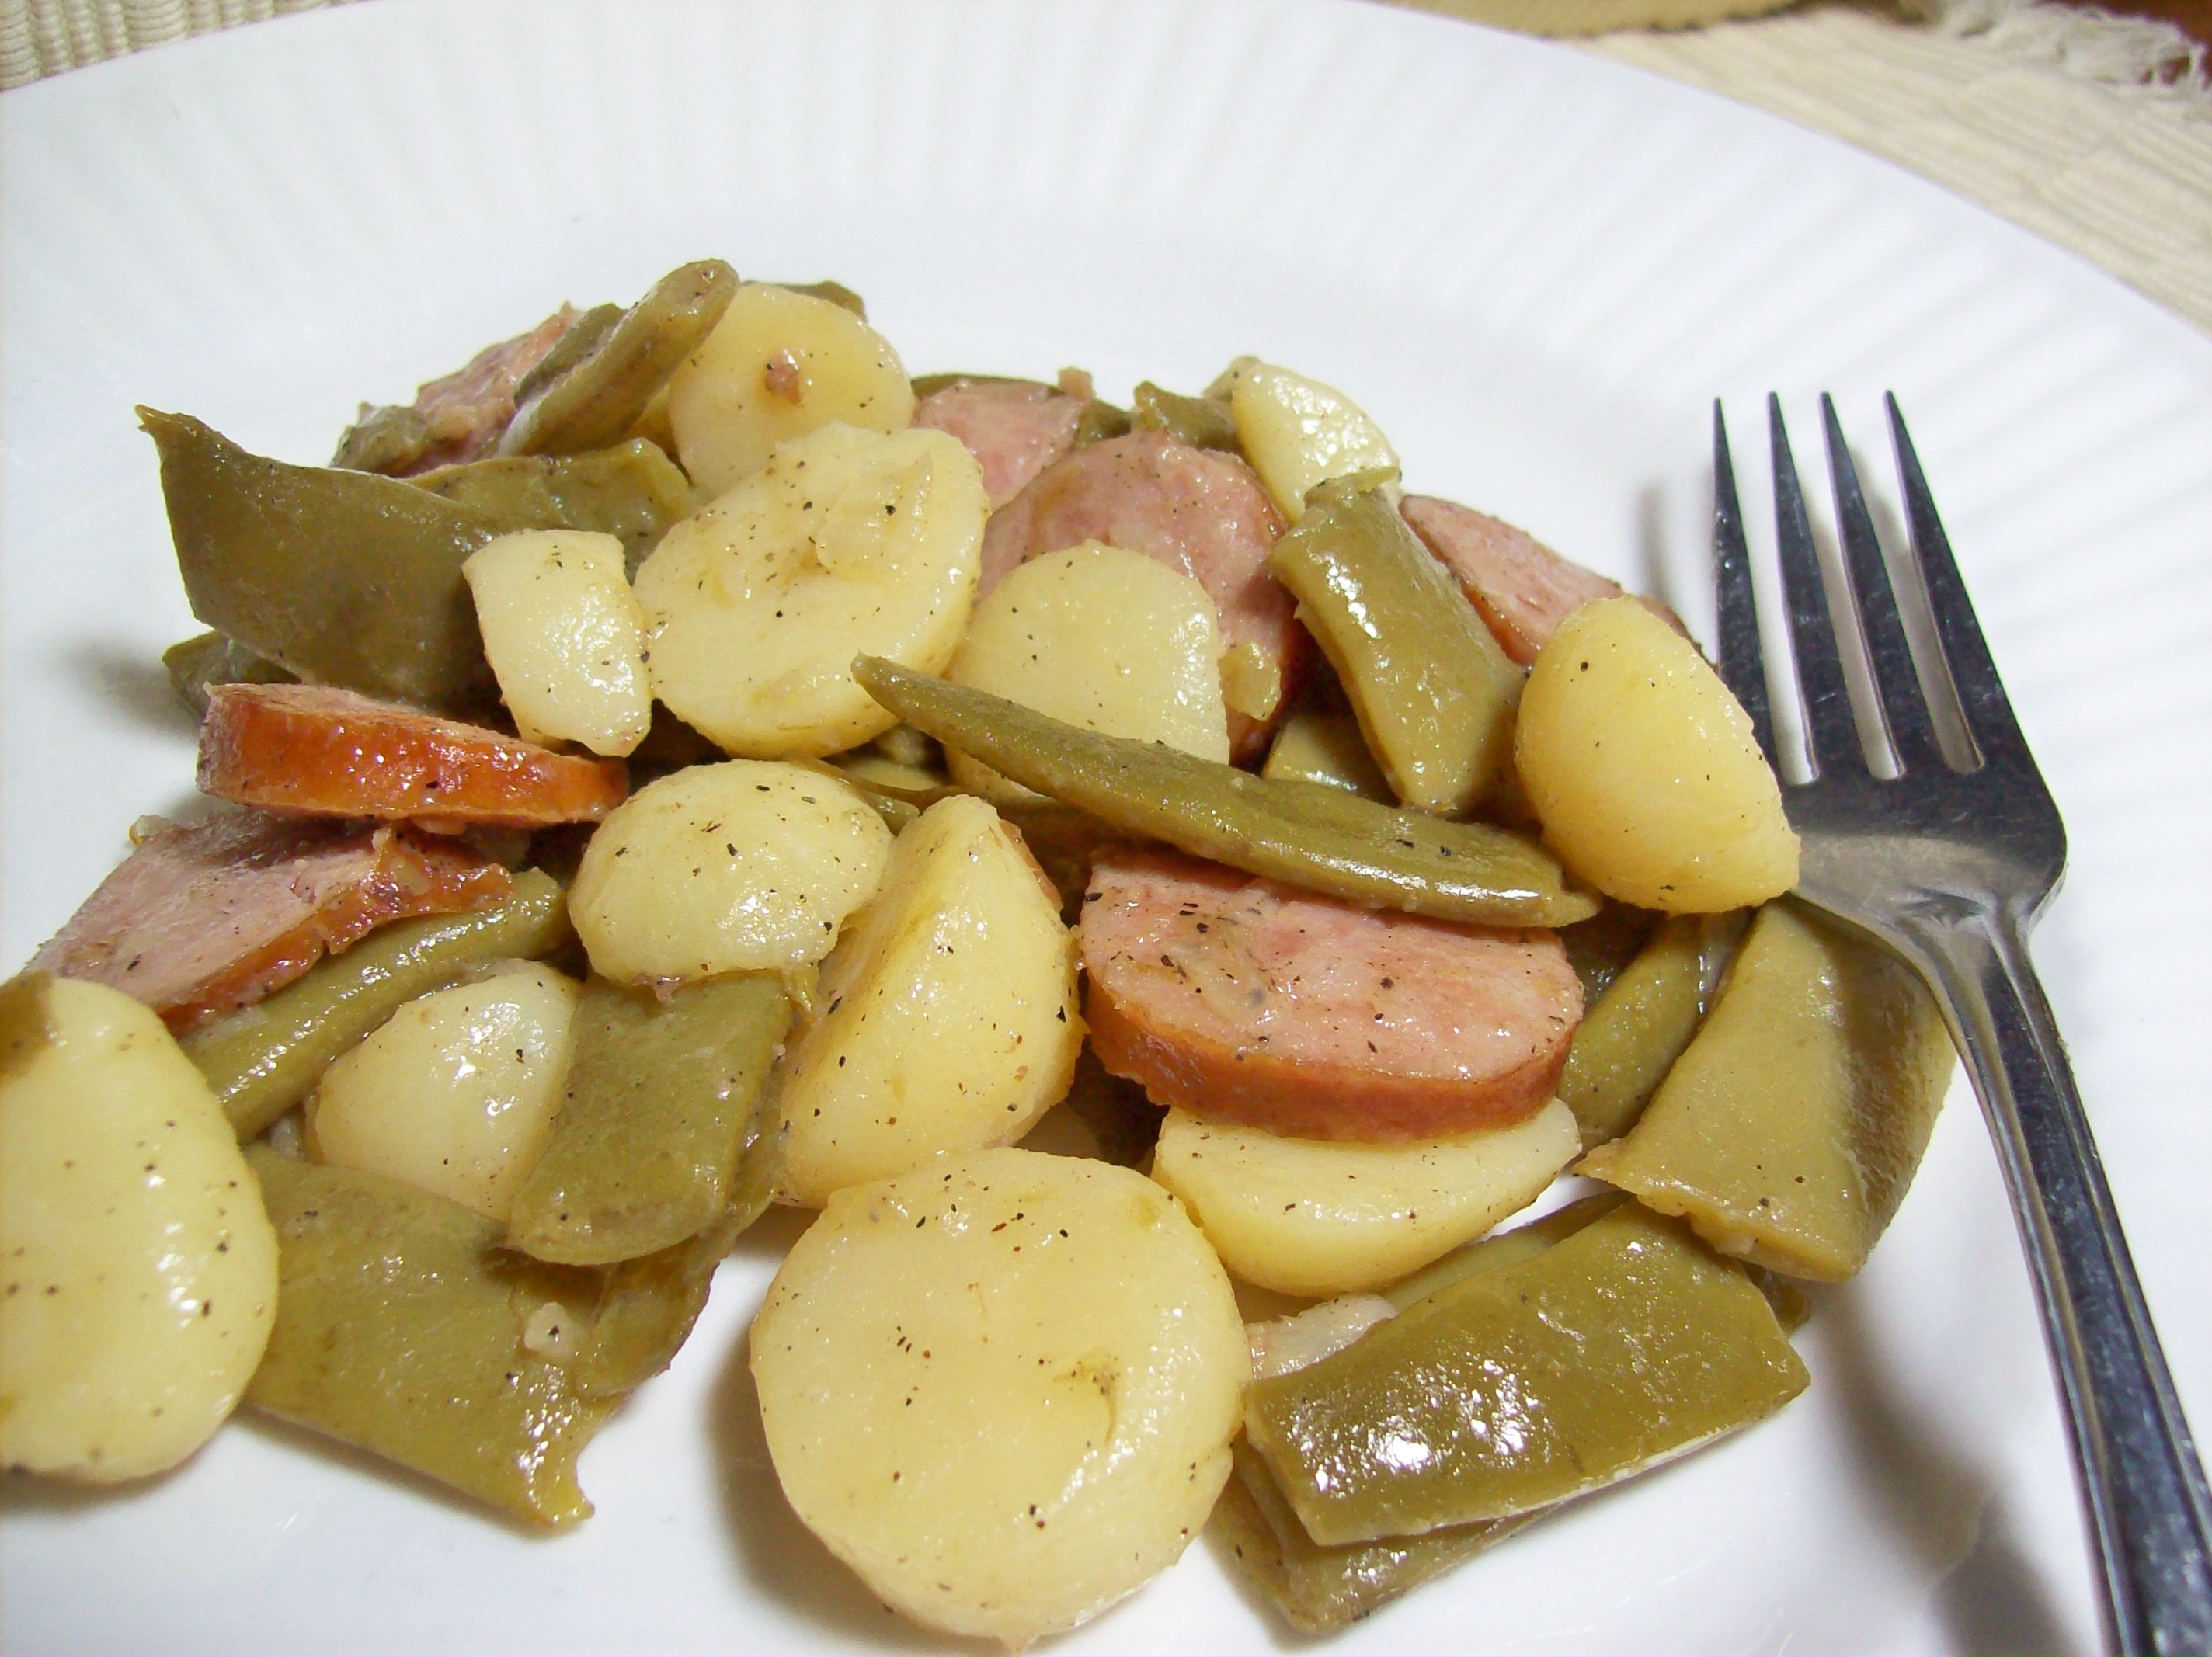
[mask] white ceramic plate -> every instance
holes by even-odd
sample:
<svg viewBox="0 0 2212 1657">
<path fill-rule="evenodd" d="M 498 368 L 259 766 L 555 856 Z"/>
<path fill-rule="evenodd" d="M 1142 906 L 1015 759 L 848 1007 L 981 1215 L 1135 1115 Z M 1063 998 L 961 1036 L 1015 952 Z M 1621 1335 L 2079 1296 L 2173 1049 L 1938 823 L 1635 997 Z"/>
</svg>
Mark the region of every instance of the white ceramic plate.
<svg viewBox="0 0 2212 1657">
<path fill-rule="evenodd" d="M 1419 16 L 1326 0 L 1171 4 L 380 0 L 175 46 L 6 94 L 0 304 L 4 304 L 4 950 L 20 962 L 112 865 L 131 820 L 189 795 L 191 731 L 163 689 L 155 652 L 193 628 L 176 584 L 137 401 L 196 412 L 258 451 L 319 459 L 361 397 L 389 401 L 567 299 L 627 298 L 677 262 L 720 253 L 749 273 L 856 285 L 911 366 L 1043 373 L 1079 362 L 1116 396 L 1142 376 L 1192 387 L 1249 350 L 1347 387 L 1394 434 L 1416 487 L 1474 501 L 1674 602 L 1702 628 L 1709 398 L 1730 398 L 1754 522 L 1766 509 L 1755 398 L 1782 390 L 1812 457 L 1811 394 L 1832 387 L 1888 501 L 1877 393 L 1900 393 L 2007 678 L 2074 834 L 2074 872 L 2039 950 L 2187 1403 L 2212 1427 L 2212 1331 L 2202 1316 L 2212 1128 L 2197 1035 L 2212 918 L 2212 343 L 2083 265 L 1911 177 L 1762 115 L 1561 49 Z M 1340 1637 L 1346 1650 L 2080 1650 L 2096 1637 L 2069 1469 L 2011 1227 L 1971 1096 L 1958 1090 L 1896 1228 L 1860 1280 L 1816 1297 L 1810 1393 L 1769 1425 L 1537 1528 Z M 775 1220 L 727 1266 L 694 1341 L 584 1458 L 599 1515 L 571 1536 L 529 1537 L 370 1461 L 247 1417 L 176 1476 L 112 1496 L 6 1484 L 0 1634 L 9 1650 L 922 1649 L 795 1525 L 764 1463 L 740 1334 L 793 1226 Z M 1068 1650 L 1220 1651 L 1288 1644 L 1203 1544 L 1148 1591 L 1064 1643 Z"/>
</svg>

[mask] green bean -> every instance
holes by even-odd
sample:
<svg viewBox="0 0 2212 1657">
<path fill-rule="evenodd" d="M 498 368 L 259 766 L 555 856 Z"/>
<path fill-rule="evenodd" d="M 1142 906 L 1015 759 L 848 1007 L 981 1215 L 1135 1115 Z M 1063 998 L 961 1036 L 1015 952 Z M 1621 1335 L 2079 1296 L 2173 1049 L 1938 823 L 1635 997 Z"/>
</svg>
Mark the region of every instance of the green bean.
<svg viewBox="0 0 2212 1657">
<path fill-rule="evenodd" d="M 860 320 L 866 320 L 866 307 L 862 296 L 848 288 L 833 280 L 826 279 L 810 283 L 780 282 L 772 284 L 839 306 Z"/>
<path fill-rule="evenodd" d="M 1678 1223 L 1626 1203 L 1522 1263 L 1472 1275 L 1425 1297 L 1343 1350 L 1302 1370 L 1256 1382 L 1246 1398 L 1246 1430 L 1310 1536 L 1325 1545 L 1353 1544 L 1529 1514 L 1603 1486 L 1766 1417 L 1802 1390 L 1808 1378 L 1765 1299 L 1739 1266 L 1717 1257 Z"/>
<path fill-rule="evenodd" d="M 584 1337 L 583 1349 L 568 1368 L 572 1383 L 587 1399 L 618 1399 L 665 1369 L 683 1344 L 707 1302 L 714 1271 L 744 1229 L 769 1205 L 764 1184 L 750 1209 L 734 1207 L 694 1237 L 650 1255 L 624 1261 L 602 1270 L 603 1284 Z"/>
<path fill-rule="evenodd" d="M 1655 929 L 1657 919 L 1652 912 L 1608 900 L 1594 917 L 1562 930 L 1559 936 L 1583 987 L 1585 1007 L 1594 1005 L 1634 957 Z"/>
<path fill-rule="evenodd" d="M 1530 840 L 1500 829 L 1389 808 L 1325 786 L 1261 778 L 1156 744 L 1104 736 L 878 658 L 862 657 L 852 671 L 877 701 L 900 718 L 1027 786 L 1085 812 L 1124 834 L 1167 841 L 1194 855 L 1371 907 L 1399 909 L 1452 921 L 1501 926 L 1562 926 L 1595 913 L 1596 901 L 1565 887 L 1560 866 Z"/>
<path fill-rule="evenodd" d="M 186 1035 L 180 1044 L 208 1078 L 241 1140 L 256 1136 L 311 1091 L 330 1065 L 379 1027 L 404 1003 L 456 981 L 472 968 L 492 960 L 548 954 L 570 939 L 563 892 L 551 878 L 534 869 L 516 873 L 513 897 L 495 909 L 404 921 L 380 929 L 339 956 L 329 957 L 264 1000 Z"/>
<path fill-rule="evenodd" d="M 508 1244 L 544 1260 L 587 1266 L 629 1260 L 671 1247 L 708 1228 L 727 1209 L 771 1066 L 790 1026 L 792 1008 L 778 976 L 763 973 L 734 975 L 679 987 L 666 998 L 595 977 L 587 982 L 573 1024 L 573 1053 L 551 1136 L 517 1195 L 509 1221 Z"/>
<path fill-rule="evenodd" d="M 585 1395 L 560 1359 L 562 1342 L 574 1343 L 600 1290 L 596 1274 L 548 1266 L 499 1247 L 499 1223 L 453 1202 L 373 1174 L 294 1161 L 258 1144 L 247 1150 L 280 1243 L 276 1320 L 247 1398 L 260 1409 L 404 1465 L 518 1517 L 558 1527 L 586 1517 L 592 1509 L 575 1480 L 575 1460 L 614 1405 Z"/>
<path fill-rule="evenodd" d="M 1486 794 L 1508 765 L 1522 672 L 1507 658 L 1458 585 L 1404 521 L 1392 499 L 1395 473 L 1370 471 L 1324 483 L 1310 493 L 1304 518 L 1273 547 L 1267 568 L 1298 599 L 1298 616 L 1311 631 L 1343 683 L 1370 750 L 1399 800 L 1417 810 L 1464 814 Z"/>
<path fill-rule="evenodd" d="M 333 468 L 397 476 L 428 452 L 434 441 L 428 418 L 412 405 L 386 405 L 364 409 L 362 418 L 343 432 L 330 464 Z"/>
<path fill-rule="evenodd" d="M 1692 1039 L 1711 1003 L 1708 986 L 1717 982 L 1721 963 L 1742 933 L 1746 917 L 1741 912 L 1727 916 L 1680 916 L 1668 919 L 1589 1010 L 1576 1033 L 1557 1091 L 1576 1114 L 1585 1150 L 1628 1132 Z"/>
<path fill-rule="evenodd" d="M 1501 1271 L 1524 1263 L 1619 1207 L 1627 1199 L 1618 1192 L 1601 1192 L 1568 1205 L 1513 1229 L 1494 1233 L 1462 1247 L 1382 1292 L 1400 1311 L 1471 1276 Z"/>
<path fill-rule="evenodd" d="M 509 400 L 517 408 L 533 399 L 595 351 L 626 313 L 623 306 L 604 302 L 580 313 L 545 353 L 516 382 Z"/>
<path fill-rule="evenodd" d="M 1327 785 L 1387 805 L 1395 798 L 1368 749 L 1354 716 L 1349 712 L 1326 711 L 1308 707 L 1293 713 L 1277 731 L 1261 772 L 1262 777 Z"/>
<path fill-rule="evenodd" d="M 199 718 L 206 715 L 211 687 L 223 684 L 294 683 L 294 676 L 217 632 L 208 632 L 172 646 L 163 652 L 161 659 L 173 690 L 184 705 Z"/>
<path fill-rule="evenodd" d="M 1240 452 L 1234 422 L 1226 400 L 1185 396 L 1167 391 L 1151 381 L 1139 383 L 1133 394 L 1131 423 L 1136 430 L 1159 430 L 1194 447 Z"/>
<path fill-rule="evenodd" d="M 1623 1188 L 1651 1207 L 1681 1216 L 1723 1251 L 1792 1276 L 1835 1282 L 1856 1273 L 1893 1216 L 1923 1153 L 1952 1071 L 1952 1048 L 1932 998 L 1911 968 L 1785 900 L 1762 908 L 1738 953 L 1716 1005 L 1628 1136 L 1589 1152 L 1579 1169 Z"/>
<path fill-rule="evenodd" d="M 690 514 L 692 504 L 690 480 L 659 446 L 643 439 L 632 439 L 608 447 L 574 455 L 497 458 L 440 468 L 406 480 L 448 501 L 538 527 L 613 533 L 623 542 L 630 574 L 670 526 Z"/>
<path fill-rule="evenodd" d="M 1355 1545 L 1325 1546 L 1312 1540 L 1257 1454 L 1241 1437 L 1233 1448 L 1233 1472 L 1213 1514 L 1238 1562 L 1258 1590 L 1295 1629 L 1310 1636 L 1333 1633 L 1477 1554 L 1541 1515 L 1530 1514 Z"/>
<path fill-rule="evenodd" d="M 464 715 L 496 698 L 461 567 L 470 554 L 498 534 L 531 524 L 448 501 L 406 483 L 362 471 L 296 466 L 248 453 L 195 419 L 140 408 L 140 420 L 160 449 L 162 486 L 184 586 L 195 616 L 241 646 L 302 678 Z"/>
<path fill-rule="evenodd" d="M 663 278 L 589 347 L 566 359 L 563 369 L 526 379 L 518 389 L 518 409 L 496 446 L 499 456 L 574 453 L 610 446 L 624 440 L 664 383 L 712 331 L 738 289 L 737 273 L 723 260 L 708 260 L 681 267 Z"/>
</svg>

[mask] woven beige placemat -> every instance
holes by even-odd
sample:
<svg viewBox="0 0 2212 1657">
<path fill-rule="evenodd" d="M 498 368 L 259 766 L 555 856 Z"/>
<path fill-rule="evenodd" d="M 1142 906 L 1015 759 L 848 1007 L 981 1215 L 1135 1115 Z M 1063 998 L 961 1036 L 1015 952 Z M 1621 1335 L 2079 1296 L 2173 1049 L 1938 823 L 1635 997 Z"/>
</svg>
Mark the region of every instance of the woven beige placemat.
<svg viewBox="0 0 2212 1657">
<path fill-rule="evenodd" d="M 1923 0 L 1933 15 L 1919 19 L 1842 4 L 1815 3 L 1765 16 L 1776 0 L 1395 0 L 1426 9 L 1551 34 L 1589 36 L 1588 50 L 1737 98 L 1888 157 L 2082 255 L 2212 333 L 2212 88 L 2208 88 L 2204 52 L 2173 27 L 2034 0 Z M 8 87 L 172 39 L 345 0 L 0 0 L 0 86 Z"/>
</svg>

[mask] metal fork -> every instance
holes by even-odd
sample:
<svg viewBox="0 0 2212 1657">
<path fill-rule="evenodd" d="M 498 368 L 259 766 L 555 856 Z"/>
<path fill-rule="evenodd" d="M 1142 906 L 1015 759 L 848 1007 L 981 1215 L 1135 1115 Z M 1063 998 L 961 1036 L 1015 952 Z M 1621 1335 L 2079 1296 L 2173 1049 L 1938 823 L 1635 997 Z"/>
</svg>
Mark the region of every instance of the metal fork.
<svg viewBox="0 0 2212 1657">
<path fill-rule="evenodd" d="M 2107 1646 L 2123 1654 L 2212 1652 L 2212 1499 L 2136 1276 L 2060 1036 L 2028 956 L 2026 934 L 2058 885 L 2066 854 L 2063 824 L 2010 710 L 1893 395 L 1886 401 L 1917 565 L 1944 665 L 1975 753 L 1970 768 L 1955 768 L 1944 756 L 1864 497 L 1830 398 L 1821 404 L 1844 564 L 1886 737 L 1901 774 L 1875 776 L 1863 750 L 1819 561 L 1778 398 L 1768 401 L 1783 584 L 1814 780 L 1783 787 L 1789 817 L 1804 842 L 1798 896 L 1885 944 L 1918 970 L 1936 996 L 1984 1109 L 2030 1265 L 2103 1579 Z M 1748 713 L 1771 763 L 1778 757 L 1745 539 L 1722 409 L 1715 403 L 1715 544 L 1722 675 Z"/>
</svg>

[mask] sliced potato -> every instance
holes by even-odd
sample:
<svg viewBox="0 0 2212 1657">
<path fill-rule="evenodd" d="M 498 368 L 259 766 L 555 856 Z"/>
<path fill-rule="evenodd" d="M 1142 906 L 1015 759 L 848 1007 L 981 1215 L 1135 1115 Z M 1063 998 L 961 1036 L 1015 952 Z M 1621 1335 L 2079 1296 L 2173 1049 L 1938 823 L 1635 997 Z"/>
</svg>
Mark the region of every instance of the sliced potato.
<svg viewBox="0 0 2212 1657">
<path fill-rule="evenodd" d="M 885 1601 L 931 1627 L 1001 1640 L 1012 1649 L 1087 1619 L 1175 1561 L 1204 1523 L 1226 1478 L 1249 1358 L 1231 1285 L 1209 1247 L 1172 1199 L 1138 1174 L 1105 1164 L 1001 1148 L 951 1156 L 895 1180 L 842 1191 L 782 1265 L 750 1332 L 750 1358 L 769 1449 L 786 1494 L 801 1519 Z"/>
<path fill-rule="evenodd" d="M 848 668 L 857 654 L 884 655 L 924 671 L 939 672 L 952 659 L 974 598 L 988 502 L 976 460 L 954 437 L 923 428 L 886 436 L 836 423 L 780 447 L 766 466 L 670 531 L 640 569 L 635 589 L 650 622 L 647 651 L 653 690 L 672 711 L 731 753 L 763 758 L 830 756 L 879 735 L 897 722 L 852 680 Z"/>
<path fill-rule="evenodd" d="M 569 915 L 598 974 L 620 982 L 687 981 L 735 971 L 787 969 L 817 961 L 829 953 L 847 916 L 874 893 L 891 850 L 891 832 L 858 792 L 819 771 L 772 762 L 733 761 L 688 768 L 656 781 L 631 797 L 599 827 L 586 851 L 569 894 Z"/>
<path fill-rule="evenodd" d="M 1776 776 L 1758 746 L 1747 713 L 1694 646 L 1636 598 L 1595 601 L 1575 610 L 1540 649 L 1522 694 L 1516 734 L 1515 765 L 1551 847 L 1575 875 L 1620 901 L 1671 913 L 1716 913 L 1758 904 L 1792 889 L 1798 877 L 1799 841 L 1788 824 Z"/>
<path fill-rule="evenodd" d="M 623 543 L 612 534 L 544 529 L 497 537 L 469 557 L 462 569 L 471 588 L 486 655 L 520 735 L 537 743 L 574 741 L 603 756 L 626 756 L 637 747 L 650 727 L 652 703 L 642 654 L 644 615 L 628 582 Z"/>
<path fill-rule="evenodd" d="M 208 1084 L 150 1009 L 105 986 L 33 974 L 0 986 L 0 1465 L 101 1483 L 155 1473 L 189 1457 L 232 1411 L 259 1362 L 275 1318 L 277 1244 L 255 1180 Z"/>
<path fill-rule="evenodd" d="M 683 465 L 701 491 L 717 495 L 765 464 L 776 446 L 836 422 L 884 434 L 904 430 L 912 420 L 915 398 L 899 357 L 888 342 L 852 312 L 829 300 L 766 283 L 743 285 L 706 341 L 674 373 L 667 387 L 666 418 Z"/>
<path fill-rule="evenodd" d="M 898 837 L 879 892 L 823 966 L 816 1001 L 824 1011 L 793 1047 L 782 1073 L 783 1200 L 818 1206 L 841 1188 L 901 1173 L 941 1152 L 1012 1143 L 1067 1090 L 1084 1034 L 1078 1004 L 1076 940 L 1060 919 L 1060 902 L 1012 832 L 984 801 L 960 795 L 938 802 Z"/>
<path fill-rule="evenodd" d="M 1245 1281 L 1288 1294 L 1316 1298 L 1378 1288 L 1407 1274 L 1484 1232 L 1534 1199 L 1579 1151 L 1579 1134 L 1571 1112 L 1554 1099 L 1523 1123 L 1437 1141 L 1392 1145 L 1296 1140 L 1171 1109 L 1160 1133 L 1152 1175 L 1187 1203 L 1226 1266 Z"/>
<path fill-rule="evenodd" d="M 486 979 L 433 992 L 402 1005 L 386 1023 L 331 1067 L 307 1108 L 307 1139 L 317 1161 L 397 1180 L 503 1222 L 550 1133 L 571 1050 L 571 1027 L 581 986 L 540 963 L 520 962 Z"/>
<path fill-rule="evenodd" d="M 1230 405 L 1240 447 L 1289 521 L 1295 525 L 1304 514 L 1306 493 L 1321 483 L 1362 470 L 1399 468 L 1399 458 L 1378 427 L 1357 404 L 1335 388 L 1253 358 L 1243 358 L 1228 373 Z"/>
<path fill-rule="evenodd" d="M 1091 540 L 1018 566 L 976 605 L 947 677 L 1081 726 L 1113 735 L 1155 741 L 1224 764 L 1230 757 L 1218 614 L 1213 602 L 1196 579 L 1140 554 Z M 947 754 L 953 780 L 963 786 L 1001 798 L 1036 798 L 963 754 Z"/>
</svg>

